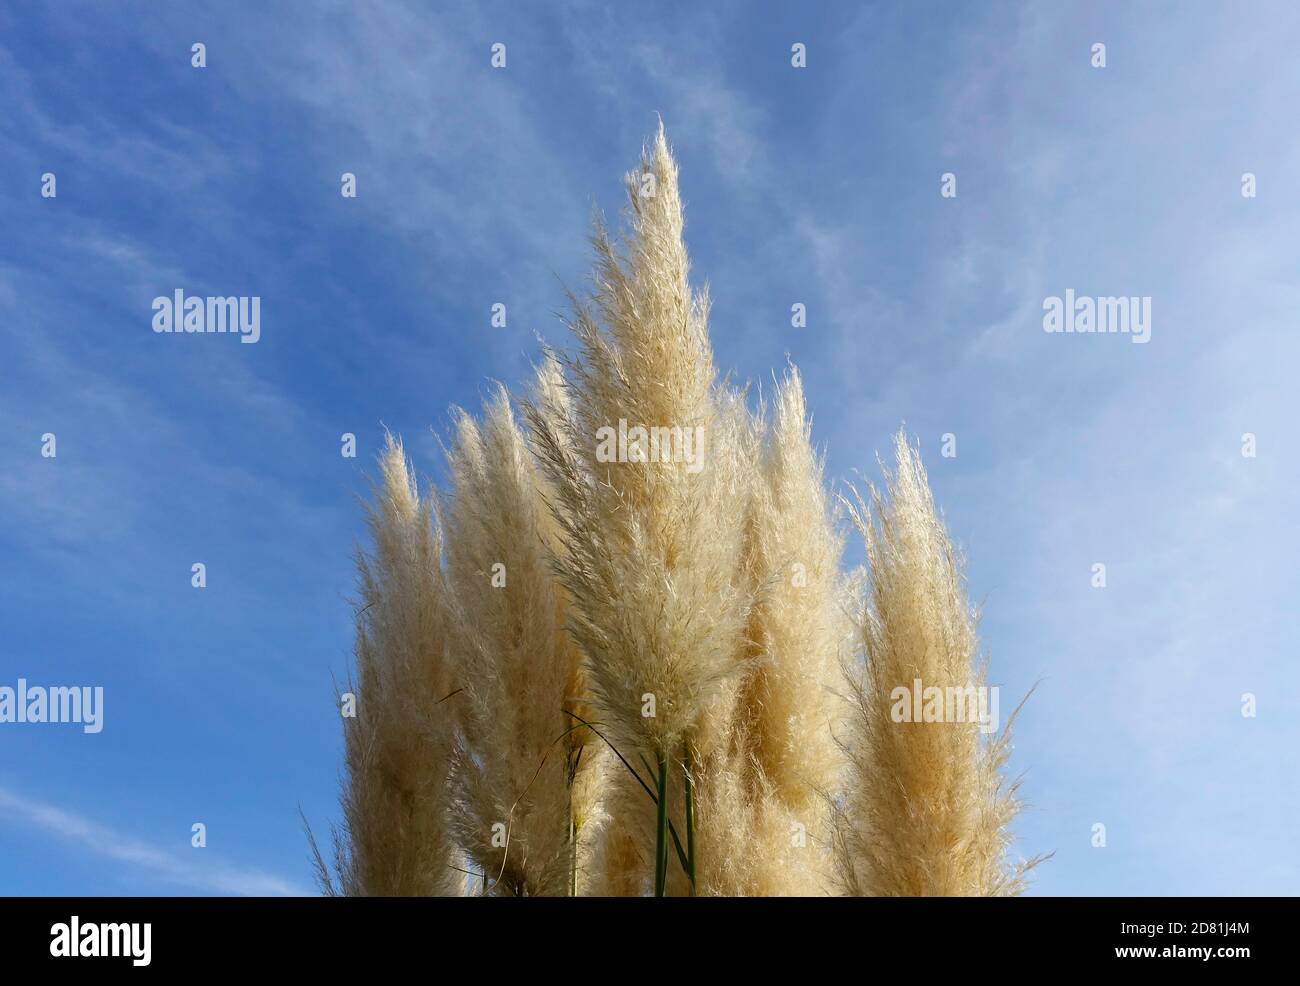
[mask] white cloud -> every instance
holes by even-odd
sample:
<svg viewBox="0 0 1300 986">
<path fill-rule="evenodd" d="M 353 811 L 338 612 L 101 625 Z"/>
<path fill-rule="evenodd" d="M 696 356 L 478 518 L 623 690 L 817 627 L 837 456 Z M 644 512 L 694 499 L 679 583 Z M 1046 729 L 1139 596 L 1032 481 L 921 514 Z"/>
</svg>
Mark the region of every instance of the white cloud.
<svg viewBox="0 0 1300 986">
<path fill-rule="evenodd" d="M 215 894 L 239 896 L 307 896 L 307 892 L 282 878 L 255 870 L 241 868 L 218 862 L 191 862 L 173 853 L 122 834 L 86 818 L 49 804 L 25 798 L 0 786 L 0 817 L 7 816 L 40 828 L 51 836 L 77 843 L 102 857 L 142 869 L 164 881 Z M 205 849 L 194 851 L 208 861 Z"/>
</svg>

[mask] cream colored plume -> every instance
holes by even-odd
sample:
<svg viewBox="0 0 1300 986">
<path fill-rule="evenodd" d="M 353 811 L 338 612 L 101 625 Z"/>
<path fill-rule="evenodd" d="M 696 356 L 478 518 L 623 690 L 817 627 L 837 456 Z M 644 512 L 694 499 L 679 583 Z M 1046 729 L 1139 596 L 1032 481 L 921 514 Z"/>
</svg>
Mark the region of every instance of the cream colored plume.
<svg viewBox="0 0 1300 986">
<path fill-rule="evenodd" d="M 984 671 L 977 661 L 976 616 L 966 599 L 960 561 L 935 510 L 921 460 L 901 431 L 895 441 L 896 471 L 886 480 L 886 495 L 873 489 L 870 507 L 859 498 L 852 504 L 853 518 L 865 541 L 872 583 L 860 627 L 866 662 L 845 668 L 854 701 L 853 723 L 847 739 L 852 761 L 849 796 L 840 813 L 835 845 L 844 892 L 868 896 L 999 896 L 1020 893 L 1024 871 L 1034 863 L 1008 864 L 1009 826 L 1019 808 L 1014 785 L 1005 784 L 1001 772 L 1009 753 L 1010 720 L 1000 735 L 985 735 L 969 712 L 963 721 L 921 721 L 903 701 L 916 688 L 986 688 Z"/>
<path fill-rule="evenodd" d="M 620 258 L 606 232 L 598 230 L 595 303 L 578 304 L 572 327 L 580 342 L 580 356 L 567 361 L 568 405 L 562 409 L 543 402 L 530 412 L 536 443 L 546 465 L 563 529 L 560 571 L 574 602 L 570 628 L 584 653 L 593 696 L 614 741 L 628 752 L 679 759 L 685 737 L 739 669 L 737 648 L 748 604 L 739 573 L 744 489 L 735 460 L 734 419 L 717 413 L 713 364 L 706 329 L 707 301 L 690 290 L 675 166 L 662 131 L 637 172 L 627 176 L 631 218 L 626 258 Z M 681 440 L 704 436 L 699 469 L 684 461 L 642 461 L 649 449 L 634 442 L 624 461 L 601 462 L 597 452 L 602 429 L 616 429 L 667 429 Z"/>
<path fill-rule="evenodd" d="M 453 491 L 445 508 L 448 537 L 448 569 L 458 605 L 462 729 L 454 758 L 455 830 L 460 843 L 496 893 L 524 896 L 571 894 L 581 865 L 577 836 L 591 839 L 598 824 L 598 793 L 586 779 L 595 762 L 582 763 L 585 730 L 575 731 L 566 710 L 577 708 L 581 687 L 578 651 L 565 630 L 566 599 L 551 570 L 553 523 L 543 499 L 542 480 L 515 423 L 508 394 L 501 387 L 485 406 L 482 425 L 461 411 L 456 418 L 456 439 L 448 454 Z"/>
<path fill-rule="evenodd" d="M 440 568 L 442 540 L 429 499 L 421 499 L 400 444 L 390 437 L 380 459 L 381 479 L 367 517 L 374 551 L 358 558 L 360 604 L 356 616 L 355 717 L 344 717 L 346 776 L 343 799 L 344 834 L 336 841 L 339 891 L 348 896 L 417 896 L 458 894 L 462 882 L 449 829 L 447 785 L 454 710 L 443 700 L 456 688 L 448 622 L 447 589 Z M 318 869 L 329 890 L 329 880 L 318 855 Z"/>
</svg>

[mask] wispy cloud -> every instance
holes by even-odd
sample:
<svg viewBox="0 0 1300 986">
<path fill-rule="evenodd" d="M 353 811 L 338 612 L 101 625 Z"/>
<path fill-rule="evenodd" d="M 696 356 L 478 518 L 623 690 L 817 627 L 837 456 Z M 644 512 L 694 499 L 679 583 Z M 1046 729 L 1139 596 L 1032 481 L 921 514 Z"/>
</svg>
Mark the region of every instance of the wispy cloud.
<svg viewBox="0 0 1300 986">
<path fill-rule="evenodd" d="M 51 836 L 76 843 L 103 857 L 148 871 L 150 876 L 194 890 L 233 896 L 307 896 L 305 890 L 281 878 L 255 870 L 236 867 L 219 861 L 204 863 L 190 862 L 173 853 L 130 837 L 86 818 L 55 806 L 23 797 L 0 786 L 0 818 L 14 819 L 35 826 Z"/>
<path fill-rule="evenodd" d="M 0 179 L 8 222 L 0 251 L 0 554 L 1 667 L 12 680 L 36 662 L 76 679 L 85 671 L 157 717 L 118 716 L 117 748 L 179 795 L 238 803 L 242 838 L 293 853 L 301 840 L 282 803 L 282 762 L 296 763 L 293 794 L 314 816 L 334 806 L 338 737 L 328 677 L 347 652 L 348 543 L 360 532 L 354 504 L 381 421 L 407 434 L 422 469 L 437 468 L 443 405 L 470 402 L 483 379 L 524 380 L 536 330 L 557 341 L 563 285 L 582 290 L 589 211 L 622 205 L 617 178 L 660 113 L 681 158 L 694 277 L 711 282 L 717 362 L 741 378 L 763 380 L 787 353 L 802 369 L 831 477 L 866 468 L 900 421 L 920 440 L 954 536 L 970 551 L 972 594 L 987 603 L 981 636 L 1007 692 L 1045 678 L 1023 719 L 1014 766 L 1026 770 L 1025 850 L 1059 850 L 1038 884 L 1045 892 L 1281 892 L 1297 881 L 1285 820 L 1295 816 L 1296 672 L 1290 630 L 1297 545 L 1294 399 L 1297 199 L 1286 182 L 1300 169 L 1300 137 L 1275 123 L 1300 85 L 1300 18 L 1282 3 L 1249 20 L 1209 9 L 1179 21 L 1126 5 L 1005 5 L 938 18 L 899 6 L 832 4 L 760 18 L 733 0 L 659 17 L 585 0 L 538 12 L 497 0 L 293 3 L 218 17 L 183 1 L 131 20 L 87 6 L 0 14 Z M 296 892 L 275 877 L 212 865 L 212 852 L 138 842 L 67 810 L 21 797 L 36 781 L 14 776 L 0 786 L 0 822 L 67 842 L 86 862 L 195 892 Z M 174 290 L 263 296 L 268 330 L 257 347 L 151 333 L 150 300 Z M 1152 345 L 1043 334 L 1041 300 L 1068 288 L 1156 297 Z M 51 752 L 47 780 L 118 768 L 102 744 L 67 763 Z M 214 667 L 242 683 L 207 703 Z M 1106 854 L 1088 843 L 1096 819 L 1118 837 Z M 509 328 L 488 330 L 489 304 L 509 304 Z M 789 43 L 809 42 L 809 69 L 789 66 Z M 212 586 L 192 592 L 189 565 L 207 563 Z M 1109 43 L 1110 67 L 1088 65 L 1093 41 Z M 208 44 L 209 68 L 190 68 L 191 41 Z M 509 69 L 489 66 L 494 41 L 509 43 Z M 960 198 L 940 199 L 939 176 L 957 174 Z M 1106 562 L 1112 586 L 1094 591 L 1087 572 Z M 339 455 L 340 433 L 358 434 L 358 460 Z M 1260 177 L 1258 201 L 1238 193 L 1245 170 Z M 938 458 L 938 437 L 957 434 L 959 457 Z M 337 194 L 342 171 L 357 174 L 358 199 Z M 40 198 L 39 177 L 57 172 L 59 198 Z M 1259 695 L 1257 720 L 1237 711 L 1245 690 Z M 58 460 L 38 454 L 44 432 L 58 434 Z M 808 328 L 790 326 L 792 303 L 807 304 Z M 1241 456 L 1242 433 L 1258 435 L 1259 457 Z M 261 763 L 246 754 L 270 742 L 281 755 Z M 102 819 L 119 807 L 86 794 Z"/>
</svg>

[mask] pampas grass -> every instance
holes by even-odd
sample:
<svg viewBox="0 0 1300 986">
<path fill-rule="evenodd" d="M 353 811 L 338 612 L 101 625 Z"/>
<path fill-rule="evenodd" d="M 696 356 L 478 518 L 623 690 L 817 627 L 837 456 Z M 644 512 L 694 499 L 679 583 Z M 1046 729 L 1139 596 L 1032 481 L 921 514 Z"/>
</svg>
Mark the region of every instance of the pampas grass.
<svg viewBox="0 0 1300 986">
<path fill-rule="evenodd" d="M 749 604 L 738 578 L 743 532 L 734 499 L 744 493 L 733 460 L 732 421 L 719 413 L 707 327 L 707 297 L 691 295 L 675 167 L 662 132 L 642 161 L 642 172 L 627 175 L 631 227 L 627 258 L 620 257 L 607 231 L 598 229 L 595 299 L 579 303 L 571 326 L 579 342 L 579 355 L 564 359 L 570 399 L 567 407 L 529 411 L 543 465 L 554 488 L 564 542 L 558 570 L 575 603 L 570 629 L 587 658 L 591 690 L 615 743 L 649 755 L 678 757 L 688 734 L 738 669 L 736 645 Z M 678 463 L 597 461 L 597 434 L 623 421 L 649 428 L 704 429 L 706 466 L 694 475 Z M 654 177 L 654 195 L 643 197 L 644 174 Z M 642 714 L 651 695 L 655 714 Z"/>
<path fill-rule="evenodd" d="M 342 833 L 336 836 L 337 889 L 317 853 L 318 874 L 326 891 L 351 896 L 418 896 L 455 894 L 461 882 L 455 868 L 456 849 L 451 837 L 448 799 L 454 708 L 446 704 L 459 677 L 450 645 L 453 628 L 449 616 L 450 591 L 441 569 L 442 538 L 430 498 L 421 498 L 400 444 L 390 437 L 380 460 L 381 478 L 367 516 L 374 551 L 357 559 L 361 598 L 356 613 L 355 716 L 343 718 L 346 751 Z"/>
<path fill-rule="evenodd" d="M 501 387 L 485 407 L 482 426 L 463 411 L 456 414 L 456 440 L 448 455 L 453 492 L 445 508 L 448 538 L 447 569 L 456 599 L 462 718 L 453 757 L 452 811 L 456 839 L 495 892 L 519 896 L 567 896 L 573 885 L 578 831 L 589 837 L 592 805 L 571 805 L 585 734 L 570 730 L 563 708 L 581 693 L 578 651 L 564 629 L 566 600 L 560 585 L 551 577 L 547 541 L 554 535 L 539 476 L 514 420 L 508 395 Z"/>
<path fill-rule="evenodd" d="M 866 664 L 845 669 L 854 696 L 850 759 L 853 778 L 836 837 L 839 874 L 845 891 L 858 896 L 1004 896 L 1020 893 L 1029 864 L 1006 865 L 1010 823 L 1019 808 L 1014 784 L 1007 785 L 1000 774 L 1009 753 L 1010 720 L 1000 735 L 986 741 L 975 721 L 898 721 L 894 695 L 912 691 L 915 680 L 938 689 L 987 687 L 984 670 L 977 661 L 976 617 L 964 594 L 961 562 L 934 507 L 921 459 L 901 431 L 895 438 L 895 472 L 887 477 L 884 491 L 872 488 L 869 505 L 856 494 L 850 505 L 855 525 L 864 539 L 873 584 L 859 621 Z"/>
<path fill-rule="evenodd" d="M 545 349 L 532 393 L 517 404 L 498 387 L 478 419 L 458 410 L 447 450 L 447 493 L 420 500 L 398 445 L 385 450 L 371 526 L 376 551 L 362 561 L 357 654 L 361 716 L 348 725 L 344 823 L 336 858 L 340 893 L 444 894 L 466 890 L 501 895 L 893 895 L 1018 893 L 1025 869 L 1005 861 L 1016 792 L 1002 780 L 1009 735 L 985 741 L 974 723 L 895 723 L 889 716 L 891 688 L 919 676 L 936 685 L 984 682 L 958 560 L 934 509 L 919 458 L 900 434 L 886 492 L 845 502 L 866 546 L 868 572 L 842 570 L 843 532 L 812 436 L 801 377 L 793 367 L 765 403 L 717 376 L 709 340 L 707 292 L 691 290 L 677 169 L 661 126 L 627 185 L 626 231 L 616 235 L 597 222 L 591 293 L 572 297 L 575 351 Z"/>
<path fill-rule="evenodd" d="M 822 464 L 814 450 L 800 375 L 793 368 L 775 393 L 769 428 L 761 418 L 755 424 L 766 443 L 752 489 L 748 564 L 756 598 L 748 630 L 755 664 L 745 683 L 738 712 L 747 751 L 747 798 L 752 816 L 750 875 L 740 891 L 756 895 L 826 893 L 829 886 L 831 793 L 841 789 L 842 759 L 835 737 L 846 714 L 839 677 L 840 666 L 851 646 L 849 612 L 845 609 L 840 561 L 843 547 L 823 480 Z"/>
<path fill-rule="evenodd" d="M 527 410 L 542 464 L 553 487 L 564 547 L 557 556 L 557 571 L 573 601 L 569 630 L 585 657 L 591 695 L 612 743 L 649 775 L 641 781 L 619 777 L 612 798 L 644 831 L 655 830 L 655 892 L 666 891 L 667 822 L 692 835 L 684 801 L 692 762 L 710 755 L 726 737 L 725 727 L 743 669 L 743 630 L 751 600 L 742 576 L 743 504 L 747 489 L 737 438 L 744 421 L 718 391 L 707 333 L 707 296 L 691 293 L 676 170 L 662 130 L 637 171 L 627 176 L 630 228 L 623 256 L 605 229 L 597 228 L 594 298 L 578 302 L 571 327 L 580 345 L 577 356 L 562 359 L 568 382 L 566 406 L 544 402 Z M 627 461 L 600 461 L 597 435 L 620 424 L 705 437 L 703 468 L 693 471 L 680 462 L 644 461 L 646 449 L 631 449 Z M 643 781 L 656 791 L 647 804 Z"/>
</svg>

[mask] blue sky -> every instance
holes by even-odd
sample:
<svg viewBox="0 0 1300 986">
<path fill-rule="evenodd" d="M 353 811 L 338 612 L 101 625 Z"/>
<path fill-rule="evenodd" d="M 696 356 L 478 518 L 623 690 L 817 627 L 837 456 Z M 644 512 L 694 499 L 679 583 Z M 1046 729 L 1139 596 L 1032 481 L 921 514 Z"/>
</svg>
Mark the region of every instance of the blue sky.
<svg viewBox="0 0 1300 986">
<path fill-rule="evenodd" d="M 294 893 L 313 889 L 298 805 L 322 834 L 335 819 L 341 744 L 332 684 L 350 665 L 351 550 L 362 534 L 357 504 L 387 425 L 433 477 L 449 404 L 476 405 L 489 380 L 523 383 L 542 337 L 563 343 L 564 286 L 583 286 L 590 214 L 621 207 L 620 178 L 661 115 L 679 158 L 695 278 L 710 283 L 717 362 L 741 379 L 765 380 L 789 358 L 801 367 L 831 477 L 875 476 L 875 457 L 903 422 L 922 445 L 937 498 L 967 556 L 993 682 L 1013 697 L 1042 682 L 1019 720 L 1013 765 L 1031 807 L 1017 826 L 1021 853 L 1056 852 L 1035 878 L 1036 894 L 1285 894 L 1300 890 L 1298 754 L 1296 368 L 1300 363 L 1300 135 L 1291 124 L 1300 96 L 1300 12 L 1277 4 L 815 4 L 471 3 L 18 4 L 0 13 L 0 683 L 103 685 L 105 727 L 93 736 L 72 725 L 0 724 L 0 892 L 13 894 Z M 262 339 L 153 334 L 151 300 L 174 292 L 262 297 Z M 1044 333 L 1042 300 L 1065 292 L 1152 297 L 1152 340 Z M 339 456 L 340 433 L 358 435 L 358 458 Z M 339 196 L 341 173 L 357 174 L 357 198 Z M 492 43 L 507 44 L 507 68 L 489 67 Z M 207 589 L 190 588 L 194 561 L 208 566 Z M 807 69 L 790 67 L 792 43 L 807 44 Z M 207 849 L 190 848 L 192 823 L 207 825 Z M 792 303 L 807 304 L 808 327 L 790 327 Z M 494 302 L 508 305 L 507 328 L 489 326 Z M 957 198 L 939 196 L 942 173 L 957 175 Z M 40 457 L 43 433 L 57 434 L 57 459 Z M 39 195 L 44 172 L 57 174 L 57 199 Z M 192 43 L 207 45 L 207 68 L 190 67 Z M 1107 44 L 1106 68 L 1089 65 L 1094 42 Z M 1258 197 L 1241 196 L 1242 173 L 1257 175 Z M 938 455 L 945 432 L 957 435 L 956 458 Z M 1093 563 L 1107 565 L 1107 588 L 1091 587 Z M 1241 456 L 1244 432 L 1257 435 L 1257 457 Z M 1244 692 L 1257 696 L 1258 716 L 1241 716 Z M 1090 845 L 1095 822 L 1106 824 L 1106 848 Z"/>
</svg>

